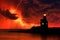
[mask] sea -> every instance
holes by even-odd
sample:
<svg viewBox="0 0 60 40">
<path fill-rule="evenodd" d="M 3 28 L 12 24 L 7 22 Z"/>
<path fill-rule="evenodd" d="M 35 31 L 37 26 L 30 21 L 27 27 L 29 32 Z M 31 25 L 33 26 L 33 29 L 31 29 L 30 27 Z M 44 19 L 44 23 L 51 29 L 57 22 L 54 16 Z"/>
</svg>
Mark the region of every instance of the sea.
<svg viewBox="0 0 60 40">
<path fill-rule="evenodd" d="M 10 32 L 0 32 L 0 40 L 60 40 L 60 36 L 58 35 L 46 35 L 44 36 L 43 34 L 43 36 L 39 34 L 35 34 L 27 33 L 22 33 Z"/>
</svg>

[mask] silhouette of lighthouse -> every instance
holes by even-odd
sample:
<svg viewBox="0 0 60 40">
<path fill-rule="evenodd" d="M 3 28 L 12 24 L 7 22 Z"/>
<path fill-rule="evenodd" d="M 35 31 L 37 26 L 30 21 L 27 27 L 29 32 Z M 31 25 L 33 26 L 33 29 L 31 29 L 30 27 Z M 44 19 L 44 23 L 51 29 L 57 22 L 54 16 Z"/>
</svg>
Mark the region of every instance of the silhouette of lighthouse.
<svg viewBox="0 0 60 40">
<path fill-rule="evenodd" d="M 42 32 L 46 33 L 48 29 L 48 22 L 46 16 L 46 14 L 43 14 L 43 20 L 42 18 L 40 23 L 41 25 L 41 32 Z"/>
</svg>

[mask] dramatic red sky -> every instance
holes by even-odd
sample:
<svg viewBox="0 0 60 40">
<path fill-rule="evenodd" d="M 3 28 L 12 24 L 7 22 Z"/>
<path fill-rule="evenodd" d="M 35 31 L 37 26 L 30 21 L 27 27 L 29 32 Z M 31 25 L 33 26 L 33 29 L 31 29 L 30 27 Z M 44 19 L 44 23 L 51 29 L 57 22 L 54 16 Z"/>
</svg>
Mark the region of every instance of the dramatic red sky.
<svg viewBox="0 0 60 40">
<path fill-rule="evenodd" d="M 40 20 L 43 16 L 43 13 L 46 13 L 47 15 L 47 19 L 49 23 L 48 24 L 49 28 L 51 28 L 56 27 L 56 28 L 60 27 L 60 1 L 58 0 L 48 0 L 50 1 L 46 0 L 47 1 L 43 0 L 0 0 L 0 9 L 3 11 L 10 10 L 8 11 L 12 14 L 17 14 L 15 16 L 19 18 L 15 19 L 11 19 L 7 16 L 4 16 L 1 12 L 0 15 L 0 29 L 28 29 L 32 27 L 33 26 L 39 26 Z"/>
</svg>

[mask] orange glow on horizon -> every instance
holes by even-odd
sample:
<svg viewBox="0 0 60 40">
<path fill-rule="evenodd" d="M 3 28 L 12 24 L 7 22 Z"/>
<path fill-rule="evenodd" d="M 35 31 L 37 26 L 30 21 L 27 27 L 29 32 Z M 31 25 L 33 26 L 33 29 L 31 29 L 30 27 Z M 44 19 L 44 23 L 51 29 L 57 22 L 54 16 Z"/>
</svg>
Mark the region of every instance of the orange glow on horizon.
<svg viewBox="0 0 60 40">
<path fill-rule="evenodd" d="M 23 18 L 19 18 L 14 21 L 19 24 L 21 26 L 27 28 L 25 29 L 29 29 L 33 27 L 34 26 L 39 26 L 36 24 L 32 24 L 34 23 L 29 24 L 24 22 L 22 19 Z"/>
</svg>

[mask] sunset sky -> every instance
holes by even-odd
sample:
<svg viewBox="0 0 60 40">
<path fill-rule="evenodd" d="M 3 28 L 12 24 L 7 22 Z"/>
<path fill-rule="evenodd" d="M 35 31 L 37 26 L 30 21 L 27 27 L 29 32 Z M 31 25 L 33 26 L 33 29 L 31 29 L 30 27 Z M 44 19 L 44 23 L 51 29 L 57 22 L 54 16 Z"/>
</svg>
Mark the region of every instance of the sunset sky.
<svg viewBox="0 0 60 40">
<path fill-rule="evenodd" d="M 29 29 L 33 27 L 31 26 L 39 26 L 40 25 L 39 22 L 40 24 L 40 19 L 42 19 L 43 15 L 43 13 L 46 13 L 47 15 L 48 24 L 49 28 L 55 28 L 53 27 L 58 28 L 59 27 L 60 29 L 60 0 L 0 0 L 0 10 L 1 8 L 0 13 L 0 29 Z M 7 12 L 8 9 L 9 12 Z M 8 14 L 7 15 L 7 13 L 8 13 Z"/>
</svg>

